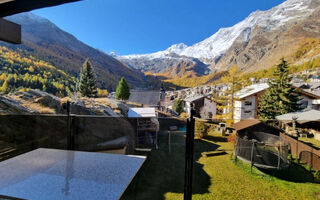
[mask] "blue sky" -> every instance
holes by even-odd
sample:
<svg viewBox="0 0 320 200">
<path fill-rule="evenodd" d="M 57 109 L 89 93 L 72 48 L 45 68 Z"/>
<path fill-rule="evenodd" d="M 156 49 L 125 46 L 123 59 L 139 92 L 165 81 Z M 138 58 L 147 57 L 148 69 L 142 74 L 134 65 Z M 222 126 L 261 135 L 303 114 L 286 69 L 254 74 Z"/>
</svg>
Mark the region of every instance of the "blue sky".
<svg viewBox="0 0 320 200">
<path fill-rule="evenodd" d="M 199 42 L 215 33 L 220 27 L 229 27 L 242 20 L 252 12 L 258 10 L 267 10 L 285 1 L 283 0 L 86 0 L 82 1 L 33 11 L 34 13 L 47 18 L 64 30 L 74 35 L 80 40 L 93 47 L 107 52 L 114 51 L 121 55 L 143 53 L 149 53 L 165 49 L 173 44 L 182 42 L 189 45 Z"/>
</svg>

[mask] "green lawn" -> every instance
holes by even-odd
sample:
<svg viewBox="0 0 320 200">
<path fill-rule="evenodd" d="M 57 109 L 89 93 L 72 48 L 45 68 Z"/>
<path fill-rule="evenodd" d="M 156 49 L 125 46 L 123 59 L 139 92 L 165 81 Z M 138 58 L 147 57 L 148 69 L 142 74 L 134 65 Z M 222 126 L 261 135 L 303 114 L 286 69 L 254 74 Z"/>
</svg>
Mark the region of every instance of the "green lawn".
<svg viewBox="0 0 320 200">
<path fill-rule="evenodd" d="M 235 163 L 231 158 L 231 153 L 232 145 L 226 141 L 226 138 L 215 135 L 210 135 L 205 139 L 195 141 L 195 156 L 193 194 L 193 200 L 206 200 L 221 199 L 225 200 L 244 199 L 267 199 L 283 199 L 287 200 L 292 199 L 320 199 L 320 184 L 311 183 L 312 179 L 309 173 L 303 168 L 296 165 L 292 166 L 287 171 L 279 172 L 274 176 L 281 177 L 285 177 L 287 181 L 272 177 L 254 168 L 251 174 L 249 165 L 239 162 Z M 156 200 L 160 199 L 175 200 L 183 199 L 184 173 L 184 136 L 176 134 L 172 135 L 172 146 L 171 153 L 168 152 L 167 139 L 166 133 L 159 136 L 160 144 L 160 149 L 151 152 L 146 162 L 121 199 L 136 200 Z"/>
<path fill-rule="evenodd" d="M 309 145 L 314 147 L 319 150 L 320 150 L 320 141 L 313 138 L 299 137 L 299 140 L 305 142 L 303 143 L 309 144 Z"/>
</svg>

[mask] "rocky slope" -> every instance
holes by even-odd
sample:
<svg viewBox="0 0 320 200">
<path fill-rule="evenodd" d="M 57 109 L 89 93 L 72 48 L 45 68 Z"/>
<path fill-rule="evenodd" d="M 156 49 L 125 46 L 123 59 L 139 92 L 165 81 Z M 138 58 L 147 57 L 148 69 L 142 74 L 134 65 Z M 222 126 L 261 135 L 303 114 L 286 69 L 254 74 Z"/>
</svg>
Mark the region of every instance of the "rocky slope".
<svg viewBox="0 0 320 200">
<path fill-rule="evenodd" d="M 305 42 L 311 39 L 320 39 L 319 25 L 320 23 L 319 16 L 320 12 L 319 1 L 310 1 L 310 4 L 307 5 L 313 8 L 311 9 L 305 7 L 301 10 L 309 10 L 310 13 L 306 16 L 296 19 L 290 20 L 281 26 L 277 27 L 271 31 L 262 26 L 255 26 L 250 33 L 250 40 L 244 41 L 238 38 L 224 54 L 217 63 L 212 63 L 212 67 L 219 70 L 227 67 L 228 68 L 234 65 L 238 65 L 242 69 L 246 71 L 254 71 L 272 66 L 278 63 L 281 58 L 283 57 L 291 63 L 302 62 L 301 58 L 297 57 L 296 54 Z"/>
<path fill-rule="evenodd" d="M 7 95 L 0 95 L 0 114 L 62 114 L 66 114 L 66 110 L 63 106 L 67 101 L 71 102 L 71 110 L 72 114 L 85 115 L 96 115 L 116 117 L 122 116 L 126 116 L 128 111 L 129 107 L 119 101 L 113 99 L 101 98 L 59 98 L 51 94 L 38 90 L 29 89 L 31 90 L 24 92 L 17 92 Z"/>
</svg>

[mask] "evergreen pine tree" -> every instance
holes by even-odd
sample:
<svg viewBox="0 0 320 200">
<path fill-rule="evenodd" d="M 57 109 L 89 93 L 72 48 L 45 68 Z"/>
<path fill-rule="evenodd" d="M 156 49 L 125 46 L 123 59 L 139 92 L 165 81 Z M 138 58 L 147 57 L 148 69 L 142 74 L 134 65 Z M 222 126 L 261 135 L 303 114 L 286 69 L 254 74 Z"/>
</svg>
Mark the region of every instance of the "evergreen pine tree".
<svg viewBox="0 0 320 200">
<path fill-rule="evenodd" d="M 177 99 L 176 101 L 175 99 L 172 109 L 178 113 L 180 115 L 183 111 L 184 113 L 184 108 L 183 101 L 181 99 Z"/>
<path fill-rule="evenodd" d="M 118 86 L 117 86 L 115 95 L 116 99 L 124 100 L 128 100 L 130 96 L 130 90 L 128 85 L 125 79 L 123 78 L 125 77 L 122 77 L 118 84 Z"/>
<path fill-rule="evenodd" d="M 77 89 L 81 94 L 82 96 L 89 97 L 96 97 L 97 93 L 96 75 L 95 74 L 92 66 L 88 58 L 86 60 L 83 65 L 80 75 L 80 77 L 77 83 Z"/>
<path fill-rule="evenodd" d="M 275 119 L 276 116 L 299 110 L 300 106 L 298 102 L 301 99 L 297 93 L 296 89 L 293 88 L 290 83 L 292 79 L 289 75 L 288 65 L 286 61 L 282 59 L 280 64 L 276 68 L 273 74 L 274 77 L 275 78 L 269 81 L 269 89 L 267 89 L 265 93 L 262 97 L 258 106 L 258 113 L 261 120 Z"/>
</svg>

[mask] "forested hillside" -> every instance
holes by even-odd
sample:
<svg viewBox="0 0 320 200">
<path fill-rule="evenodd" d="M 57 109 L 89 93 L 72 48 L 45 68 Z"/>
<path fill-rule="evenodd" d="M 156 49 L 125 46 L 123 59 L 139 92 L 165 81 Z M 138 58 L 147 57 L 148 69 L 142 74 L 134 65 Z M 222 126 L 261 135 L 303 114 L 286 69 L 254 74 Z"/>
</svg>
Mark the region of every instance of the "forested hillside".
<svg viewBox="0 0 320 200">
<path fill-rule="evenodd" d="M 76 78 L 72 76 L 44 61 L 37 59 L 30 55 L 29 56 L 27 51 L 21 50 L 19 49 L 15 51 L 10 50 L 6 47 L 1 46 L 0 49 L 0 93 L 7 93 L 12 92 L 16 90 L 25 90 L 29 88 L 35 89 L 39 89 L 46 92 L 59 96 L 65 96 L 74 91 L 76 83 Z"/>
<path fill-rule="evenodd" d="M 13 45 L 1 42 L 0 45 L 8 48 L 14 51 L 18 49 L 22 49 L 27 51 L 35 58 L 45 61 L 58 69 L 62 70 L 70 75 L 77 77 L 84 61 L 88 58 L 93 65 L 97 76 L 98 87 L 111 91 L 115 89 L 121 77 L 125 77 L 131 87 L 149 85 L 145 83 L 143 74 L 137 70 L 132 69 L 103 52 L 91 47 L 80 41 L 72 35 L 64 31 L 48 20 L 31 13 L 23 13 L 11 16 L 6 18 L 9 20 L 19 24 L 22 26 L 22 45 Z"/>
</svg>

